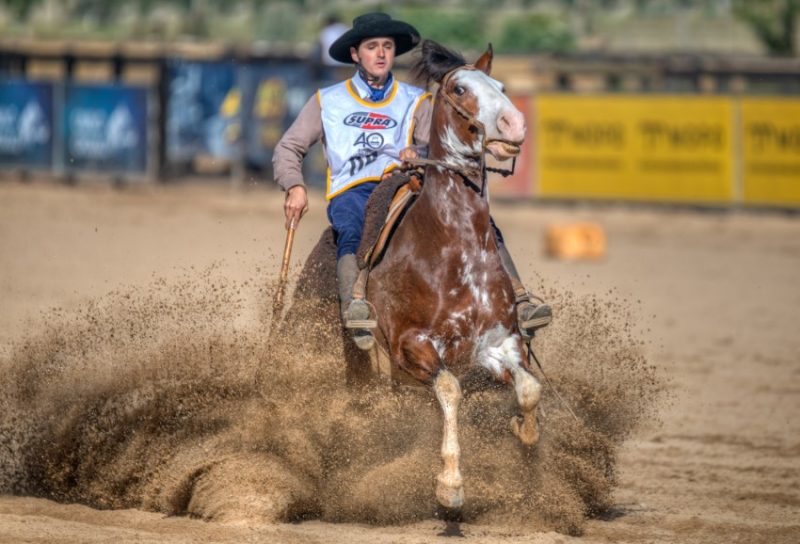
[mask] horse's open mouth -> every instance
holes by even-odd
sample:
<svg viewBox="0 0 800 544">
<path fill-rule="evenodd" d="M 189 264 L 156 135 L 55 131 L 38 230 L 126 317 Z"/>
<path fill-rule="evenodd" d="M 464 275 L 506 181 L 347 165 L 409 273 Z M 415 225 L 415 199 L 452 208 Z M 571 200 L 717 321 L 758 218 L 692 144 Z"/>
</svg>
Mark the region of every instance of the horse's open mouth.
<svg viewBox="0 0 800 544">
<path fill-rule="evenodd" d="M 491 153 L 494 158 L 498 160 L 506 160 L 520 154 L 520 145 L 511 142 L 500 140 L 491 140 L 486 145 L 487 150 Z"/>
</svg>

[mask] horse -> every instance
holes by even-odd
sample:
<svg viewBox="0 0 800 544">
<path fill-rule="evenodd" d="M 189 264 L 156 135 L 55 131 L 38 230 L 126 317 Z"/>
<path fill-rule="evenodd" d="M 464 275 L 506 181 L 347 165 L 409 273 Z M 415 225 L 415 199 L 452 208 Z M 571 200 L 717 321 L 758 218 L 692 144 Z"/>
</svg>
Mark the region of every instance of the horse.
<svg viewBox="0 0 800 544">
<path fill-rule="evenodd" d="M 472 66 L 459 54 L 431 41 L 424 41 L 412 72 L 429 86 L 431 82 L 438 84 L 432 115 L 430 140 L 423 187 L 395 230 L 383 256 L 369 273 L 366 296 L 377 316 L 376 343 L 390 356 L 391 364 L 423 384 L 431 385 L 443 413 L 442 470 L 436 477 L 436 498 L 443 507 L 454 509 L 464 505 L 457 418 L 462 389 L 459 379 L 478 367 L 501 383 L 513 384 L 521 414 L 512 418 L 511 429 L 526 446 L 534 446 L 539 438 L 537 413 L 542 387 L 530 371 L 524 350 L 525 346 L 516 322 L 514 288 L 497 252 L 497 241 L 489 215 L 485 153 L 503 161 L 518 155 L 526 132 L 525 118 L 508 99 L 501 83 L 490 77 L 493 54 L 491 44 Z M 332 258 L 332 235 L 329 228 L 309 258 L 298 283 L 298 290 L 307 292 L 335 292 L 330 276 L 314 281 L 310 263 Z M 345 341 L 345 356 L 357 356 L 352 341 Z"/>
</svg>

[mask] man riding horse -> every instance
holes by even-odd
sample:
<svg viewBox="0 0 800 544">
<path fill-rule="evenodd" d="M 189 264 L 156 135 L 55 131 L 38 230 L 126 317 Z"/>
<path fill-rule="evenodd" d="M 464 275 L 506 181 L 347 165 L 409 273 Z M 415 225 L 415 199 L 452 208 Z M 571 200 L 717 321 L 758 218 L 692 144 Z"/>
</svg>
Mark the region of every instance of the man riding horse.
<svg viewBox="0 0 800 544">
<path fill-rule="evenodd" d="M 341 62 L 355 64 L 356 72 L 352 78 L 319 90 L 305 105 L 295 121 L 278 143 L 274 153 L 273 164 L 276 181 L 287 194 L 284 207 L 287 228 L 298 223 L 308 209 L 308 200 L 301 168 L 302 161 L 311 146 L 322 140 L 328 165 L 326 197 L 329 202 L 327 214 L 335 234 L 337 250 L 337 273 L 342 319 L 345 324 L 370 320 L 370 305 L 363 299 L 353 297 L 353 288 L 359 272 L 356 255 L 362 235 L 367 200 L 380 181 L 404 162 L 425 154 L 429 139 L 432 107 L 429 92 L 396 80 L 391 72 L 395 57 L 413 49 L 420 42 L 420 35 L 414 27 L 382 13 L 369 13 L 353 19 L 353 27 L 332 44 L 329 51 L 331 57 Z M 492 221 L 501 260 L 514 288 L 518 326 L 523 336 L 530 339 L 538 328 L 545 326 L 552 320 L 551 308 L 545 303 L 536 304 L 523 285 L 499 230 Z M 364 329 L 354 329 L 354 338 L 359 348 L 370 349 L 375 341 L 372 332 Z"/>
</svg>

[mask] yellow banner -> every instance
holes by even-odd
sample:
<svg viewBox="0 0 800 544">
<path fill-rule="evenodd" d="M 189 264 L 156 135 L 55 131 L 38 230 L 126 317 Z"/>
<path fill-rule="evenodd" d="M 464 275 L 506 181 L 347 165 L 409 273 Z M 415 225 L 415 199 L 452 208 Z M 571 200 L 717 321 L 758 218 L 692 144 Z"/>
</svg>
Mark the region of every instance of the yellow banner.
<svg viewBox="0 0 800 544">
<path fill-rule="evenodd" d="M 743 162 L 743 199 L 746 204 L 800 205 L 800 101 L 775 98 L 747 98 L 741 100 L 742 140 Z"/>
<path fill-rule="evenodd" d="M 598 96 L 545 95 L 537 98 L 535 108 L 536 178 L 541 196 L 713 203 L 730 202 L 733 196 L 732 172 L 733 104 L 731 99 L 718 97 L 602 95 Z"/>
</svg>

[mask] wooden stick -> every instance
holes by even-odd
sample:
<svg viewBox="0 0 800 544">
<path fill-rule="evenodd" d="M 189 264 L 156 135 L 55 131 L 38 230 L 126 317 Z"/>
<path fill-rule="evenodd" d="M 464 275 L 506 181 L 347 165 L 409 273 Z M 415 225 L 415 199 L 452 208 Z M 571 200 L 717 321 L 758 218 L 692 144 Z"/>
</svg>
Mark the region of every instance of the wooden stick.
<svg viewBox="0 0 800 544">
<path fill-rule="evenodd" d="M 283 300 L 287 281 L 291 254 L 296 226 L 295 220 L 292 220 L 288 229 L 285 244 L 283 257 L 278 287 L 275 296 L 273 304 L 273 316 L 276 317 L 283 311 Z"/>
</svg>

